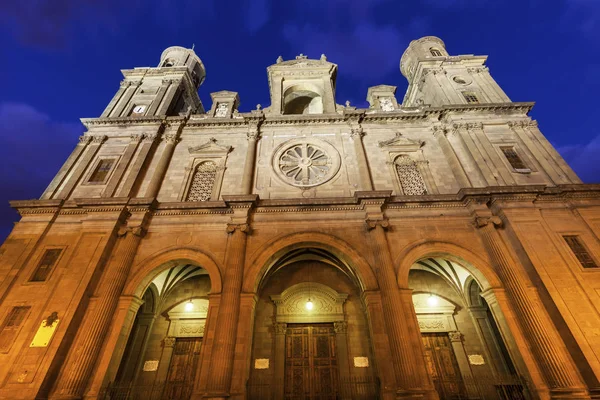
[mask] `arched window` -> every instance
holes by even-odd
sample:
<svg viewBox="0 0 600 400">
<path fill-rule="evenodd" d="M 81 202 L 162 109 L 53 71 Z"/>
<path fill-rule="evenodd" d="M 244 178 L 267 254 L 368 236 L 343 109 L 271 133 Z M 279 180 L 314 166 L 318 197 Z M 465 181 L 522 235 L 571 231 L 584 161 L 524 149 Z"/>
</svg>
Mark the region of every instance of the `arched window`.
<svg viewBox="0 0 600 400">
<path fill-rule="evenodd" d="M 439 57 L 442 56 L 442 52 L 438 49 L 434 48 L 431 48 L 430 51 L 431 55 L 435 57 Z"/>
<path fill-rule="evenodd" d="M 289 115 L 292 114 L 318 114 L 323 113 L 323 100 L 319 90 L 311 85 L 295 85 L 285 90 L 283 98 L 283 114 Z"/>
<path fill-rule="evenodd" d="M 395 160 L 395 166 L 399 181 L 404 195 L 422 195 L 427 194 L 426 186 L 423 178 L 415 162 L 408 155 L 400 155 Z"/>
<path fill-rule="evenodd" d="M 166 59 L 163 64 L 163 67 L 173 67 L 175 65 L 175 61 L 172 59 Z"/>
<path fill-rule="evenodd" d="M 186 201 L 209 201 L 211 198 L 216 176 L 216 164 L 211 161 L 207 161 L 200 164 L 196 167 L 188 193 Z"/>
</svg>

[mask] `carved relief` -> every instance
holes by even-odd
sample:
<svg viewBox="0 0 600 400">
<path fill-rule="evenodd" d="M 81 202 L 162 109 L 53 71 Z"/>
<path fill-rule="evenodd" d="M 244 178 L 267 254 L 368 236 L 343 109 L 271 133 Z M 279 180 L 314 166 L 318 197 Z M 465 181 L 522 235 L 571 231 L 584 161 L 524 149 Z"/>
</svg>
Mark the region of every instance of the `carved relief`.
<svg viewBox="0 0 600 400">
<path fill-rule="evenodd" d="M 215 112 L 215 117 L 221 117 L 219 118 L 226 117 L 227 117 L 228 113 L 229 107 L 227 103 L 220 103 L 218 104 L 217 104 Z"/>
<path fill-rule="evenodd" d="M 280 295 L 270 296 L 277 308 L 276 317 L 276 322 L 329 322 L 344 321 L 343 304 L 347 298 L 346 294 L 337 293 L 336 291 L 322 284 L 305 282 L 293 286 L 287 289 Z M 314 306 L 311 310 L 305 308 L 309 297 Z M 343 329 L 343 324 L 338 324 L 336 328 Z"/>
</svg>

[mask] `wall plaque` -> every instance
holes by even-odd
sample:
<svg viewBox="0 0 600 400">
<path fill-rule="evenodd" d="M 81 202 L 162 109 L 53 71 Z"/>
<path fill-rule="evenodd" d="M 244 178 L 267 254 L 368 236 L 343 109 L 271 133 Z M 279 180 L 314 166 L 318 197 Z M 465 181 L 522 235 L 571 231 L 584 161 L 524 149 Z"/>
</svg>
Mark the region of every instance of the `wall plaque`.
<svg viewBox="0 0 600 400">
<path fill-rule="evenodd" d="M 468 357 L 470 364 L 475 365 L 484 365 L 485 363 L 483 356 L 479 354 L 470 354 L 472 355 L 468 355 Z"/>
<path fill-rule="evenodd" d="M 354 367 L 359 368 L 365 368 L 369 367 L 369 362 L 368 357 L 354 357 Z"/>
<path fill-rule="evenodd" d="M 146 362 L 145 360 L 143 367 L 143 371 L 148 372 L 153 371 L 157 371 L 159 362 L 158 360 L 147 360 Z"/>
<path fill-rule="evenodd" d="M 53 319 L 50 324 L 47 324 L 48 319 L 44 319 L 41 324 L 36 333 L 29 347 L 47 347 L 54 334 L 60 319 Z"/>
<path fill-rule="evenodd" d="M 268 369 L 269 367 L 269 359 L 255 359 L 254 369 Z"/>
</svg>

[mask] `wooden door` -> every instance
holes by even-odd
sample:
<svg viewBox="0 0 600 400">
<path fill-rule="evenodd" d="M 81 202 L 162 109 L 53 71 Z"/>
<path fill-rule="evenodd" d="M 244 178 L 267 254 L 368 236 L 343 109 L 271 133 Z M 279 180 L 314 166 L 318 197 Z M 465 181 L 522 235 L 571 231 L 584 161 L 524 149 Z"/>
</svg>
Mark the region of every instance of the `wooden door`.
<svg viewBox="0 0 600 400">
<path fill-rule="evenodd" d="M 332 324 L 296 325 L 289 324 L 286 333 L 285 382 L 285 400 L 336 400 L 338 391 L 338 376 L 334 329 Z"/>
<path fill-rule="evenodd" d="M 202 338 L 177 338 L 175 342 L 163 395 L 163 399 L 176 400 L 188 400 L 192 393 L 195 375 L 199 358 Z"/>
<path fill-rule="evenodd" d="M 457 361 L 447 333 L 423 333 L 422 338 L 425 349 L 425 358 L 427 369 L 439 394 L 441 399 L 454 399 L 465 398 L 465 392 L 464 385 Z"/>
</svg>

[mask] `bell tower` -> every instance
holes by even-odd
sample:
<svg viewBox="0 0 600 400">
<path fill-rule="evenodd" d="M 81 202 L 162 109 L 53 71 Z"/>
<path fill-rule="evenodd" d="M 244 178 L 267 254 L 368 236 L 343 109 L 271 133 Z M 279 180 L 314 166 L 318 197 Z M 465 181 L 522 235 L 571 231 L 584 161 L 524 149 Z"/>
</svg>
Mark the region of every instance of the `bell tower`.
<svg viewBox="0 0 600 400">
<path fill-rule="evenodd" d="M 338 65 L 328 62 L 325 55 L 321 55 L 320 60 L 308 59 L 306 55 L 301 54 L 293 60 L 284 61 L 280 56 L 275 64 L 267 67 L 271 97 L 271 106 L 267 108 L 265 112 L 278 115 L 287 114 L 313 114 L 332 113 L 336 112 L 335 95 L 335 85 Z"/>
<path fill-rule="evenodd" d="M 172 46 L 163 51 L 158 67 L 141 67 L 122 71 L 124 78 L 119 89 L 100 117 L 104 118 L 172 116 L 186 113 L 190 108 L 192 112 L 203 113 L 204 109 L 198 95 L 197 90 L 204 80 L 206 73 L 203 63 L 193 50 L 177 46 Z"/>
<path fill-rule="evenodd" d="M 506 103 L 511 101 L 492 77 L 485 63 L 488 56 L 463 55 L 455 56 L 449 55 L 442 40 L 431 35 L 411 42 L 401 59 L 400 64 L 401 73 L 409 80 L 409 86 L 403 104 L 404 106 L 411 107 L 426 105 L 436 106 L 481 103 Z"/>
</svg>

